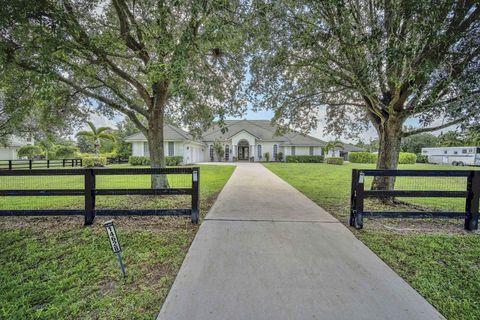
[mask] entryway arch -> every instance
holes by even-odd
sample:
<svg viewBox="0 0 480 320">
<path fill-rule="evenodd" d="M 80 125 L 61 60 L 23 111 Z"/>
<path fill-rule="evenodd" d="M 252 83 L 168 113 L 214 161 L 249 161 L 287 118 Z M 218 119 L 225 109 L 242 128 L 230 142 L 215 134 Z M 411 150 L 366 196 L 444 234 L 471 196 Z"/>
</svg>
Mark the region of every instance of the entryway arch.
<svg viewBox="0 0 480 320">
<path fill-rule="evenodd" d="M 239 140 L 237 147 L 239 148 L 237 150 L 238 160 L 249 160 L 250 154 L 250 147 L 249 142 L 245 139 L 243 139 Z"/>
</svg>

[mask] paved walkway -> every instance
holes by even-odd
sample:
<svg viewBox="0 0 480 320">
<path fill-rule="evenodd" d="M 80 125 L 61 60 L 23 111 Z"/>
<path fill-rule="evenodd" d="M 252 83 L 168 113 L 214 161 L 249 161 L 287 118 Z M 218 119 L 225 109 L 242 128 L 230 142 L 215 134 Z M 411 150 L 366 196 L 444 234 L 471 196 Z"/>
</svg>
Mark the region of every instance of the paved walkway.
<svg viewBox="0 0 480 320">
<path fill-rule="evenodd" d="M 444 319 L 441 315 L 413 289 L 364 245 L 354 237 L 352 233 L 334 218 L 295 189 L 260 164 L 245 163 L 238 166 L 201 226 L 164 304 L 158 318 L 162 320 L 244 320 L 336 319 Z"/>
</svg>

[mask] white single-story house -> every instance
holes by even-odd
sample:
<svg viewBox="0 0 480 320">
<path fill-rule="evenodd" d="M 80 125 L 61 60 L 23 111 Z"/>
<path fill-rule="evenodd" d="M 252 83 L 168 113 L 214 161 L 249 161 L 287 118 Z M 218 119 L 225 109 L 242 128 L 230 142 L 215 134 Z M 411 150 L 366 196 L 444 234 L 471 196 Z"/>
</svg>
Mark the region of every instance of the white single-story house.
<svg viewBox="0 0 480 320">
<path fill-rule="evenodd" d="M 19 159 L 17 151 L 23 146 L 28 145 L 33 145 L 33 138 L 29 137 L 21 137 L 12 135 L 7 138 L 5 143 L 0 145 L 0 160 L 15 160 Z"/>
<path fill-rule="evenodd" d="M 276 128 L 267 120 L 227 120 L 223 129 L 215 125 L 205 132 L 201 138 L 195 139 L 187 132 L 171 125 L 166 125 L 164 131 L 166 156 L 183 156 L 185 164 L 207 161 L 219 161 L 213 147 L 216 142 L 221 144 L 224 151 L 224 155 L 221 161 L 247 160 L 252 161 L 265 161 L 265 153 L 269 153 L 271 161 L 277 161 L 279 153 L 283 153 L 283 161 L 287 155 L 322 155 L 322 149 L 327 143 L 311 136 L 294 132 L 276 136 Z M 127 138 L 126 141 L 132 143 L 132 156 L 149 156 L 146 137 L 140 132 Z"/>
</svg>

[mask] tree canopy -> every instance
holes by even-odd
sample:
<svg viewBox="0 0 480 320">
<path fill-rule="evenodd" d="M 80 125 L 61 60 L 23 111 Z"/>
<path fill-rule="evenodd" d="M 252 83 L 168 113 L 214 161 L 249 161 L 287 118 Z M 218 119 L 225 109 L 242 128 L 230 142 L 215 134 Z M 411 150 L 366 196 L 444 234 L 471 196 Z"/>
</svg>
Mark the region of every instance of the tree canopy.
<svg viewBox="0 0 480 320">
<path fill-rule="evenodd" d="M 287 127 L 295 127 L 307 131 L 317 125 L 320 107 L 326 106 L 327 130 L 337 135 L 346 135 L 348 128 L 356 131 L 371 122 L 378 132 L 380 145 L 378 168 L 397 168 L 401 137 L 447 127 L 454 124 L 466 125 L 477 122 L 480 116 L 479 96 L 480 8 L 477 1 L 428 0 L 422 1 L 347 1 L 343 0 L 303 1 L 299 0 L 265 1 L 254 1 L 256 15 L 252 29 L 257 30 L 255 40 L 257 50 L 251 68 L 253 76 L 251 87 L 255 92 L 258 106 L 275 110 L 275 122 Z M 405 120 L 413 117 L 419 119 L 423 128 L 408 132 L 402 131 Z"/>
<path fill-rule="evenodd" d="M 237 94 L 245 73 L 245 63 L 241 27 L 245 4 L 241 1 L 194 1 L 114 0 L 106 2 L 65 0 L 61 1 L 35 1 L 13 0 L 4 4 L 1 15 L 0 50 L 0 61 L 17 72 L 25 73 L 40 82 L 32 84 L 39 90 L 55 94 L 56 100 L 69 101 L 78 106 L 87 105 L 97 106 L 105 113 L 120 112 L 130 119 L 148 139 L 152 166 L 164 166 L 163 133 L 164 119 L 187 125 L 194 134 L 211 125 L 213 118 L 223 119 L 228 115 L 237 115 L 243 112 L 243 105 Z"/>
</svg>

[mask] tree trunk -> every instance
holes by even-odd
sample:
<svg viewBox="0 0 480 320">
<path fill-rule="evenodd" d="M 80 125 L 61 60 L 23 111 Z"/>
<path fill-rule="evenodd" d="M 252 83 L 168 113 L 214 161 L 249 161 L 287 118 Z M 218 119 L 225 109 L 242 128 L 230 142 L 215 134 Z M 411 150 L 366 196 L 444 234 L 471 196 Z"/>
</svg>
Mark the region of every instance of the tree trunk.
<svg viewBox="0 0 480 320">
<path fill-rule="evenodd" d="M 148 119 L 148 134 L 147 138 L 149 147 L 151 166 L 153 168 L 165 168 L 166 166 L 164 147 L 164 113 L 166 101 L 167 91 L 166 87 L 164 85 L 156 84 L 153 86 L 154 92 L 153 106 L 151 109 Z M 168 188 L 169 186 L 168 180 L 166 175 L 152 175 L 151 180 L 151 185 L 152 189 Z"/>
<path fill-rule="evenodd" d="M 403 124 L 404 121 L 400 118 L 391 116 L 384 122 L 376 124 L 376 126 L 379 136 L 379 145 L 378 158 L 376 168 L 379 169 L 397 169 L 401 142 L 401 136 Z M 372 190 L 393 190 L 395 182 L 395 177 L 380 177 L 376 176 L 373 181 L 372 186 Z"/>
</svg>

